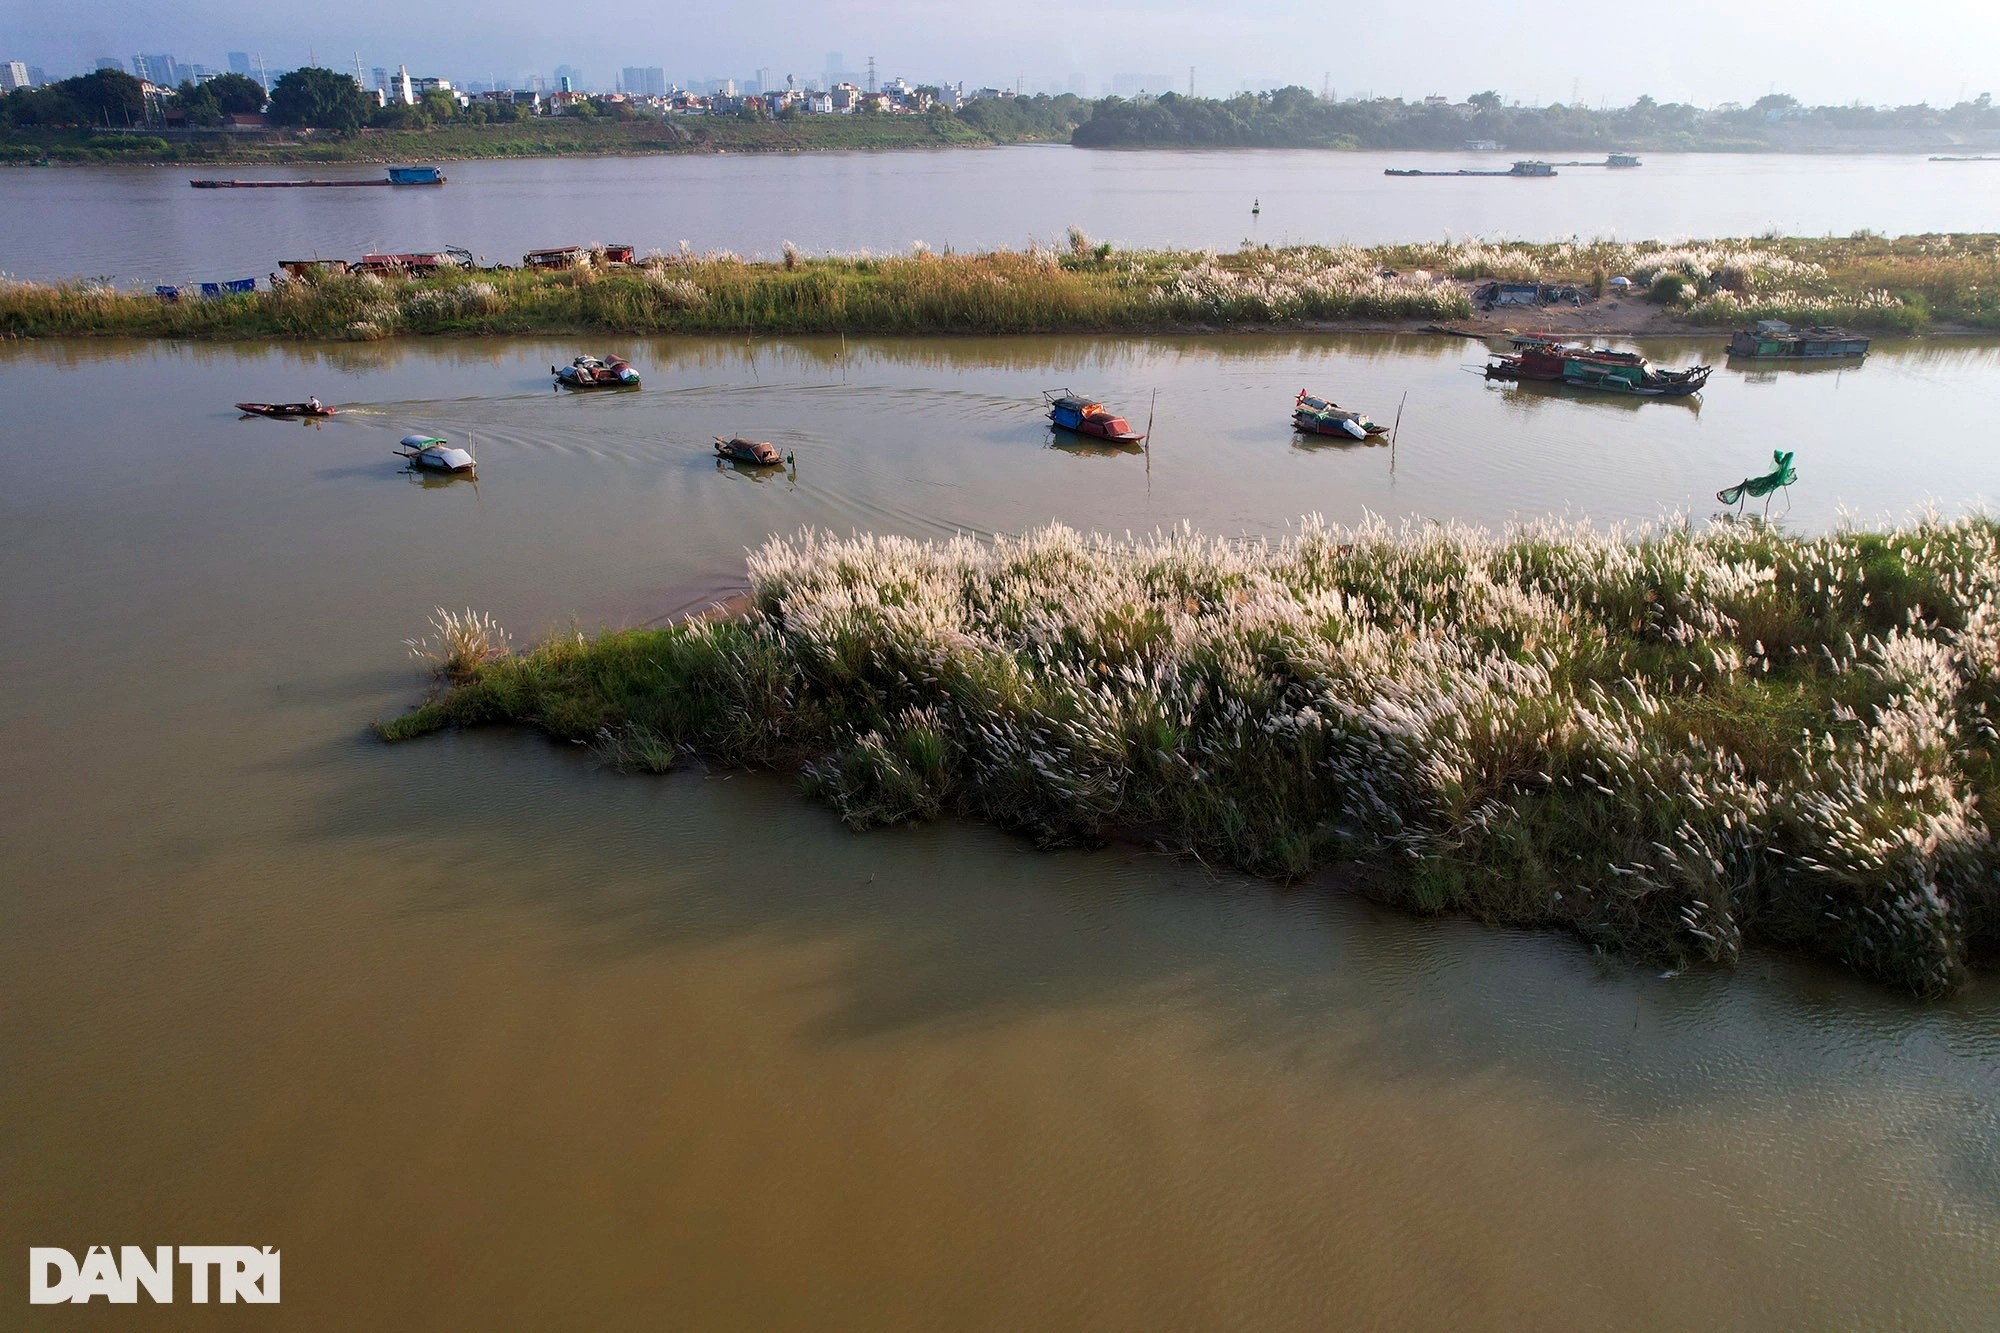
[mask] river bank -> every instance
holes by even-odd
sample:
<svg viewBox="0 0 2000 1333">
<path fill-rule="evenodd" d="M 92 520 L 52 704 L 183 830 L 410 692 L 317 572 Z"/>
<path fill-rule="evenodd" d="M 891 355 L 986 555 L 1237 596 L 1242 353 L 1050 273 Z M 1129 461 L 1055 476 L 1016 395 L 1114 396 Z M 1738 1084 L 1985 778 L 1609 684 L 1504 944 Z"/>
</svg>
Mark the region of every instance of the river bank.
<svg viewBox="0 0 2000 1333">
<path fill-rule="evenodd" d="M 461 161 L 494 158 L 580 157 L 732 152 L 767 153 L 977 147 L 1042 140 L 1043 135 L 990 130 L 955 117 L 820 116 L 781 120 L 741 120 L 730 117 L 595 122 L 573 117 L 549 117 L 483 125 L 456 125 L 414 130 L 364 130 L 351 134 L 306 131 L 288 134 L 186 131 L 168 133 L 10 130 L 0 133 L 0 165 L 112 164 L 153 165 L 308 165 Z"/>
<path fill-rule="evenodd" d="M 557 270 L 455 269 L 418 279 L 330 273 L 224 298 L 166 300 L 97 282 L 0 284 L 0 335 L 23 337 L 106 335 L 229 339 L 290 338 L 370 340 L 394 336 L 596 332 L 811 334 L 1142 332 L 1272 328 L 1395 332 L 1445 325 L 1478 337 L 1530 329 L 1582 335 L 1645 336 L 1773 318 L 1895 332 L 2000 328 L 2000 237 L 1988 235 L 1826 240 L 1772 238 L 1691 243 L 1495 244 L 1472 242 L 1356 247 L 1248 247 L 1236 252 L 1116 251 L 1073 228 L 1065 245 L 958 255 L 917 246 L 908 254 L 809 257 L 790 247 L 779 261 L 750 261 L 726 252 L 651 254 L 635 265 Z M 1564 284 L 1578 295 L 1552 305 L 1484 309 L 1475 295 L 1492 278 Z M 1633 284 L 1619 296 L 1615 276 Z"/>
<path fill-rule="evenodd" d="M 1798 539 L 1758 525 L 1676 526 L 1632 537 L 1543 522 L 1494 537 L 1462 526 L 1329 528 L 1310 523 L 1289 539 L 1244 545 L 1179 533 L 1118 541 L 1051 527 L 1018 539 L 776 538 L 750 557 L 747 613 L 585 638 L 572 630 L 516 654 L 490 619 L 445 615 L 416 647 L 445 688 L 380 733 L 400 741 L 452 726 L 515 721 L 598 747 L 618 766 L 663 773 L 689 753 L 732 765 L 789 768 L 856 829 L 956 813 L 990 820 L 1047 846 L 1095 843 L 1133 829 L 1164 850 L 1289 881 L 1330 869 L 1371 897 L 1414 910 L 1574 931 L 1594 946 L 1678 966 L 1734 962 L 1748 940 L 1807 950 L 1922 998 L 1945 995 L 1967 980 L 1970 957 L 2000 942 L 1999 854 L 1980 813 L 1997 793 L 1990 744 L 2000 712 L 1994 645 L 2000 524 L 1981 519 Z"/>
</svg>

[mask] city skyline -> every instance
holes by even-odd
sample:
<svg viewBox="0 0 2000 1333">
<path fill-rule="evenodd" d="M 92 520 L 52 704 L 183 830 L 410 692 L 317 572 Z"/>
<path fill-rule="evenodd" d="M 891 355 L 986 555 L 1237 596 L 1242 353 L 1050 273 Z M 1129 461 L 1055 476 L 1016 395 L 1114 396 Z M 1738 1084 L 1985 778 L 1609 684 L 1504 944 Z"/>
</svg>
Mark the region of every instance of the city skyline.
<svg viewBox="0 0 2000 1333">
<path fill-rule="evenodd" d="M 565 33 L 552 41 L 538 34 L 546 16 L 516 0 L 444 4 L 429 35 L 358 41 L 351 34 L 401 31 L 400 11 L 380 0 L 351 0 L 337 24 L 315 25 L 238 0 L 198 0 L 169 21 L 129 0 L 108 0 L 82 20 L 19 0 L 0 0 L 8 49 L 0 57 L 40 67 L 56 78 L 87 71 L 104 58 L 158 51 L 211 70 L 276 71 L 312 63 L 350 72 L 400 64 L 460 82 L 524 84 L 566 65 L 591 91 L 615 91 L 625 68 L 660 68 L 670 85 L 758 77 L 825 85 L 828 56 L 845 54 L 842 72 L 858 84 L 872 54 L 878 78 L 1084 95 L 1183 92 L 1215 97 L 1294 84 L 1347 96 L 1461 97 L 1488 87 L 1524 104 L 1627 104 L 1640 95 L 1707 106 L 1783 91 L 1812 104 L 1947 104 L 1985 92 L 1995 80 L 1984 54 L 2000 45 L 2000 12 L 1967 9 L 1949 0 L 1912 0 L 1890 12 L 1857 0 L 1781 4 L 1753 11 L 1700 0 L 1674 8 L 1671 25 L 1612 39 L 1616 60 L 1597 50 L 1551 63 L 1534 9 L 1515 3 L 1475 5 L 1466 0 L 1419 0 L 1350 31 L 1324 9 L 1286 0 L 1223 24 L 1191 5 L 1139 1 L 1081 14 L 1033 3 L 998 15 L 972 14 L 934 38 L 935 15 L 904 0 L 788 7 L 756 15 L 630 16 L 615 34 Z M 1440 45 L 1439 32 L 1464 33 L 1463 40 Z M 1312 31 L 1330 35 L 1325 44 L 1299 40 Z"/>
</svg>

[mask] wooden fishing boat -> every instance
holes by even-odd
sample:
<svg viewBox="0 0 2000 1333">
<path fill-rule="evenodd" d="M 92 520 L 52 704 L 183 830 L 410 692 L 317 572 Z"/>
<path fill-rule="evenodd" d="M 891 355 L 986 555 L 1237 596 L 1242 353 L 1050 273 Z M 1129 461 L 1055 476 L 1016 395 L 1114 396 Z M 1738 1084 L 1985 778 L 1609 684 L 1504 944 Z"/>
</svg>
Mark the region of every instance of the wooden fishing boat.
<svg viewBox="0 0 2000 1333">
<path fill-rule="evenodd" d="M 567 367 L 549 367 L 558 387 L 577 389 L 636 388 L 640 386 L 640 376 L 622 357 L 615 356 L 603 359 L 588 355 L 580 355 Z"/>
<path fill-rule="evenodd" d="M 351 266 L 351 271 L 386 276 L 429 276 L 446 269 L 475 267 L 473 256 L 461 247 L 447 247 L 442 251 L 402 253 L 368 253 Z"/>
<path fill-rule="evenodd" d="M 1339 437 L 1360 441 L 1387 434 L 1387 428 L 1368 419 L 1361 413 L 1339 407 L 1337 403 L 1314 396 L 1302 389 L 1296 398 L 1292 422 L 1294 429 L 1306 433 Z"/>
<path fill-rule="evenodd" d="M 757 466 L 778 466 L 790 460 L 768 442 L 752 441 L 742 437 L 733 437 L 726 440 L 719 436 L 714 438 L 715 451 L 719 459 Z"/>
<path fill-rule="evenodd" d="M 1541 381 L 1638 397 L 1681 397 L 1700 392 L 1713 369 L 1699 364 L 1679 371 L 1656 368 L 1641 354 L 1560 344 L 1550 339 L 1529 336 L 1511 339 L 1515 352 L 1499 355 L 1485 367 L 1485 377 L 1492 380 Z"/>
<path fill-rule="evenodd" d="M 1134 430 L 1125 419 L 1116 415 L 1101 404 L 1086 397 L 1063 391 L 1045 391 L 1044 396 L 1050 408 L 1049 419 L 1054 426 L 1086 436 L 1118 443 L 1134 443 L 1144 440 L 1146 434 Z"/>
<path fill-rule="evenodd" d="M 281 404 L 248 402 L 235 403 L 235 407 L 244 414 L 280 418 L 318 418 L 329 417 L 336 414 L 336 408 L 319 403 L 315 398 L 306 402 Z"/>
<path fill-rule="evenodd" d="M 467 450 L 450 446 L 447 441 L 439 437 L 414 434 L 401 439 L 400 448 L 391 452 L 407 460 L 412 468 L 426 471 L 462 475 L 473 475 L 477 465 Z"/>
</svg>

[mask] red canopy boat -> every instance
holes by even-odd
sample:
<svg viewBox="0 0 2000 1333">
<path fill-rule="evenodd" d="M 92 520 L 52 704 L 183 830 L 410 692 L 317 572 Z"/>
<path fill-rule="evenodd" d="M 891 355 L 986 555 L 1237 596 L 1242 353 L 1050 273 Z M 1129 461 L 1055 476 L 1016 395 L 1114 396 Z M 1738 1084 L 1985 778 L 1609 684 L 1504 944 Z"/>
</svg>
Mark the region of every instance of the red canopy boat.
<svg viewBox="0 0 2000 1333">
<path fill-rule="evenodd" d="M 1044 396 L 1050 407 L 1050 420 L 1053 425 L 1082 435 L 1122 443 L 1134 443 L 1145 439 L 1144 433 L 1135 431 L 1125 419 L 1114 414 L 1102 404 L 1064 390 L 1059 394 L 1049 390 Z"/>
</svg>

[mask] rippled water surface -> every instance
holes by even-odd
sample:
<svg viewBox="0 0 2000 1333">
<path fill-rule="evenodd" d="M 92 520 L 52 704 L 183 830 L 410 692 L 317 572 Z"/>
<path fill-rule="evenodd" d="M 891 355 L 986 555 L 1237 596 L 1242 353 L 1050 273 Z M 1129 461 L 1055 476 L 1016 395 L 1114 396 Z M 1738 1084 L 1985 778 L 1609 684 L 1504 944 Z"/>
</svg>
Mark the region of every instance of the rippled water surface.
<svg viewBox="0 0 2000 1333">
<path fill-rule="evenodd" d="M 1122 246 L 1235 247 L 1242 243 L 1378 243 L 1481 235 L 1533 240 L 1798 235 L 1992 230 L 2000 210 L 2000 162 L 1933 163 L 1920 156 L 1654 154 L 1637 171 L 1565 166 L 1554 179 L 1384 177 L 1385 167 L 1505 169 L 1507 155 L 1291 151 L 1119 152 L 1041 145 L 986 150 L 472 161 L 447 164 L 444 188 L 190 190 L 190 177 L 382 179 L 381 166 L 28 168 L 0 170 L 0 273 L 33 278 L 106 275 L 133 284 L 267 275 L 283 259 L 464 246 L 493 262 L 516 263 L 529 248 L 603 241 L 670 250 L 680 244 L 775 257 L 787 239 L 809 250 L 906 252 L 915 241 L 967 250 L 1055 241 L 1073 224 Z"/>
<path fill-rule="evenodd" d="M 1553 511 L 1609 522 L 1715 510 L 1708 493 L 1794 448 L 1800 473 L 1787 521 L 1805 529 L 1930 502 L 1956 513 L 1999 488 L 2000 348 L 1947 342 L 1887 347 L 1859 368 L 1719 374 L 1701 405 L 1625 405 L 1503 389 L 1464 372 L 1480 348 L 1422 339 L 1220 339 L 630 344 L 648 386 L 639 393 L 557 398 L 544 369 L 576 348 L 502 341 L 270 349 L 42 343 L 0 347 L 0 978 L 0 1303 L 53 1328 L 80 1312 L 26 1307 L 18 1259 L 26 1245 L 258 1243 L 284 1250 L 283 1304 L 257 1318 L 284 1327 L 856 1326 L 1990 1327 L 2000 1322 L 2000 1013 L 1990 979 L 1951 1003 L 1920 1009 L 1821 968 L 1759 954 L 1737 973 L 1659 977 L 1552 938 L 1386 914 L 1311 885 L 1285 890 L 1122 848 L 1054 853 L 956 822 L 855 836 L 777 777 L 688 771 L 660 780 L 606 772 L 585 749 L 494 731 L 386 748 L 364 733 L 421 687 L 401 645 L 437 604 L 489 609 L 520 636 L 670 615 L 733 588 L 746 545 L 808 525 L 925 535 L 1016 530 L 1051 519 L 1113 532 L 1187 521 L 1214 533 L 1274 535 L 1303 512 L 1489 522 Z M 1152 455 L 1063 446 L 1040 424 L 1036 390 L 1067 383 L 1156 423 Z M 1291 394 L 1309 386 L 1404 424 L 1396 449 L 1295 443 L 1284 425 Z M 390 444 L 416 429 L 471 446 L 481 481 L 424 485 L 398 472 Z M 796 450 L 794 469 L 758 475 L 716 465 L 705 439 L 740 431 Z M 315 393 L 344 409 L 320 427 L 237 419 L 230 401 Z M 119 1313 L 119 1327 L 212 1326 L 215 1312 L 188 1305 Z M 1670 363 L 1718 351 L 1686 343 L 1647 349 Z"/>
</svg>

